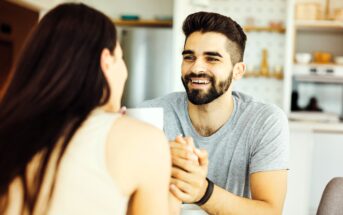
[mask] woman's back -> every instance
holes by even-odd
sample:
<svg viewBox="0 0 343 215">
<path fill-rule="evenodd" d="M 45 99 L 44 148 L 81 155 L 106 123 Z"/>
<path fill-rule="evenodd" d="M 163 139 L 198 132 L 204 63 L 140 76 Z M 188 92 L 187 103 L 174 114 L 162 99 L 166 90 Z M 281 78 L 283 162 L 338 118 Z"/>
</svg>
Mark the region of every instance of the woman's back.
<svg viewBox="0 0 343 215">
<path fill-rule="evenodd" d="M 130 211 L 136 210 L 136 213 L 149 214 L 149 201 L 151 205 L 159 201 L 154 200 L 154 196 L 159 199 L 169 191 L 160 190 L 160 194 L 153 194 L 154 189 L 149 189 L 144 183 L 147 181 L 146 176 L 159 189 L 158 181 L 160 177 L 169 177 L 168 169 L 166 164 L 170 162 L 168 153 L 167 144 L 164 144 L 164 138 L 161 134 L 155 135 L 160 132 L 149 126 L 119 114 L 106 112 L 100 108 L 96 108 L 77 131 L 68 146 L 66 151 L 63 156 L 57 174 L 54 191 L 47 213 L 52 215 L 63 214 L 126 214 L 128 206 Z M 19 201 L 14 201 L 15 198 L 21 198 L 21 196 L 14 197 L 20 188 L 20 184 L 13 184 L 10 195 L 13 197 L 8 214 L 18 214 L 18 210 L 20 206 Z M 145 158 L 144 154 L 148 155 L 151 148 L 157 157 L 165 156 L 153 165 L 156 168 L 163 167 L 165 168 L 154 173 L 145 165 L 156 159 L 149 156 Z M 38 215 L 45 206 L 47 196 L 42 192 L 40 195 L 36 211 Z M 140 192 L 143 192 L 144 200 L 136 201 L 136 207 L 133 197 L 129 205 L 129 199 L 135 192 L 139 195 L 135 198 L 139 198 Z M 148 143 L 157 141 L 151 139 L 148 141 L 150 134 L 153 134 L 161 146 Z M 49 179 L 44 181 L 43 190 L 47 187 L 51 185 Z M 155 205 L 155 208 L 162 207 L 161 212 L 167 205 Z M 48 169 L 47 174 L 54 171 L 52 166 Z M 132 131 L 136 131 L 137 135 L 133 135 Z M 161 186 L 167 188 L 167 183 Z"/>
<path fill-rule="evenodd" d="M 106 146 L 108 135 L 112 126 L 120 116 L 119 114 L 107 113 L 98 108 L 92 112 L 88 118 L 82 125 L 75 134 L 62 158 L 60 166 L 57 173 L 57 178 L 54 193 L 49 211 L 49 214 L 55 215 L 60 214 L 116 214 L 120 215 L 126 213 L 128 197 L 121 193 L 120 189 L 108 172 L 106 161 Z"/>
<path fill-rule="evenodd" d="M 43 214 L 45 207 L 48 214 L 124 214 L 128 208 L 130 214 L 168 214 L 169 183 L 171 170 L 171 163 L 168 144 L 163 132 L 144 123 L 113 113 L 119 111 L 127 73 L 121 48 L 116 36 L 116 29 L 111 20 L 102 13 L 83 4 L 65 3 L 54 8 L 42 18 L 28 39 L 14 70 L 13 76 L 4 96 L 0 102 L 0 214 Z"/>
</svg>

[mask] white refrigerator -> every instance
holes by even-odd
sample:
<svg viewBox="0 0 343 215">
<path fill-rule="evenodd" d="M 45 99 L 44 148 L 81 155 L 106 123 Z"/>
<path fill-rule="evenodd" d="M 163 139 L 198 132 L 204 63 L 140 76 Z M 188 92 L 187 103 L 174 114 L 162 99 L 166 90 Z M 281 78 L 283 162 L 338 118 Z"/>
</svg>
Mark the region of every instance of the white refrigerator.
<svg viewBox="0 0 343 215">
<path fill-rule="evenodd" d="M 128 68 L 128 80 L 127 80 L 124 94 L 122 104 L 130 108 L 134 107 L 145 100 L 152 99 L 170 93 L 172 85 L 172 50 L 172 28 L 159 28 L 137 27 L 129 27 L 125 28 L 121 28 L 117 31 L 120 35 L 120 39 L 123 50 L 124 60 Z"/>
</svg>

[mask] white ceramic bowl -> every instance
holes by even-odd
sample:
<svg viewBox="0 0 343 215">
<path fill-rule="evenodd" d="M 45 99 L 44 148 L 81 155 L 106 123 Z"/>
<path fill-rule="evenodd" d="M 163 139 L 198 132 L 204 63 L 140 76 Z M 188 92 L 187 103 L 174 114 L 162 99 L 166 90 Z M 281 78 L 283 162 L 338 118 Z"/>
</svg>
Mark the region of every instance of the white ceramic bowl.
<svg viewBox="0 0 343 215">
<path fill-rule="evenodd" d="M 295 58 L 297 63 L 303 64 L 307 64 L 310 63 L 311 59 L 311 57 L 312 57 L 310 53 L 296 53 Z"/>
<path fill-rule="evenodd" d="M 343 65 L 343 56 L 337 56 L 333 59 L 335 59 L 335 63 L 338 64 Z"/>
</svg>

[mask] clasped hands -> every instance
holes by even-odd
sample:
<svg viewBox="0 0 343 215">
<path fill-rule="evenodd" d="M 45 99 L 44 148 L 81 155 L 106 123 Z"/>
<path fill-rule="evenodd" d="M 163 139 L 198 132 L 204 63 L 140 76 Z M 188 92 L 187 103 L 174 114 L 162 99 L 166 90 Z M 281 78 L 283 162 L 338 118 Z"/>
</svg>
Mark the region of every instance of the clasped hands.
<svg viewBox="0 0 343 215">
<path fill-rule="evenodd" d="M 173 195 L 180 200 L 185 203 L 193 203 L 199 201 L 204 195 L 206 191 L 208 184 L 206 179 L 208 170 L 208 154 L 206 150 L 201 150 L 197 149 L 194 145 L 193 139 L 190 137 L 185 137 L 177 136 L 175 140 L 170 142 L 170 146 L 172 162 L 172 175 L 171 179 L 170 190 Z"/>
</svg>

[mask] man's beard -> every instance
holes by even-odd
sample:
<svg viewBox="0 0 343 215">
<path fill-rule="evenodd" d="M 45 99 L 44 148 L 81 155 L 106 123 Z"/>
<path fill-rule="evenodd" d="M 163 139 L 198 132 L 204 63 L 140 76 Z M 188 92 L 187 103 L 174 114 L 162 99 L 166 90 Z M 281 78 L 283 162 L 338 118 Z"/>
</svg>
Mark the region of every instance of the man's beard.
<svg viewBox="0 0 343 215">
<path fill-rule="evenodd" d="M 195 105 L 199 105 L 208 104 L 222 95 L 228 90 L 231 84 L 232 78 L 232 72 L 226 81 L 222 81 L 217 84 L 215 77 L 210 77 L 209 75 L 205 74 L 198 74 L 190 73 L 183 78 L 183 76 L 181 79 L 187 93 L 188 99 L 191 103 Z M 201 89 L 189 89 L 188 84 L 191 83 L 191 78 L 207 78 L 211 84 L 210 88 L 206 91 Z"/>
</svg>

